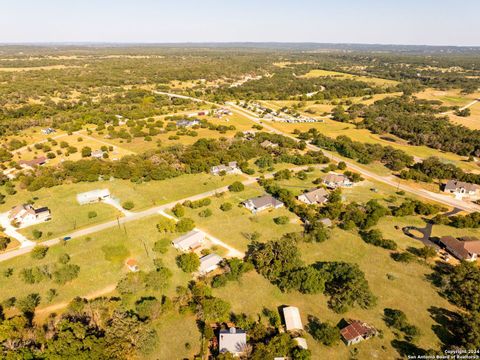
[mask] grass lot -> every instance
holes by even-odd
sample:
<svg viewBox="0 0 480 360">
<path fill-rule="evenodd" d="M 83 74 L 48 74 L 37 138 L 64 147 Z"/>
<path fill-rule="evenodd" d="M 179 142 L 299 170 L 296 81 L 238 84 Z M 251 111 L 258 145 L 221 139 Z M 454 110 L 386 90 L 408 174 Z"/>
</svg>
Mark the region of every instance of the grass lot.
<svg viewBox="0 0 480 360">
<path fill-rule="evenodd" d="M 153 206 L 159 205 L 231 184 L 236 180 L 241 180 L 245 178 L 240 175 L 217 177 L 206 174 L 197 174 L 193 175 L 184 175 L 177 178 L 138 184 L 123 180 L 118 180 L 90 183 L 67 184 L 39 190 L 35 192 L 30 192 L 26 190 L 20 190 L 13 196 L 7 196 L 4 203 L 0 207 L 0 211 L 7 211 L 14 206 L 34 199 L 36 206 L 48 206 L 52 213 L 52 221 L 20 230 L 27 236 L 31 236 L 31 231 L 36 228 L 44 232 L 44 239 L 49 231 L 53 233 L 49 237 L 63 235 L 75 229 L 114 219 L 120 213 L 114 208 L 105 204 L 97 204 L 80 206 L 76 200 L 76 194 L 87 191 L 104 188 L 109 188 L 113 196 L 119 198 L 122 202 L 130 200 L 134 202 L 135 206 L 134 211 L 139 211 Z M 92 219 L 87 216 L 89 211 L 96 211 L 98 216 Z"/>
<path fill-rule="evenodd" d="M 63 130 L 59 130 L 52 134 L 46 135 L 41 132 L 42 127 L 33 127 L 28 129 L 23 130 L 17 134 L 14 135 L 4 136 L 0 142 L 1 145 L 8 144 L 11 140 L 15 139 L 23 141 L 26 141 L 27 144 L 32 144 L 37 142 L 44 141 L 49 137 L 54 138 L 58 137 L 60 138 L 67 135 Z"/>
<path fill-rule="evenodd" d="M 359 81 L 363 81 L 369 83 L 380 86 L 386 86 L 395 85 L 399 83 L 396 81 L 378 78 L 374 77 L 353 75 L 351 74 L 340 72 L 317 69 L 316 70 L 312 70 L 308 73 L 302 76 L 306 78 L 327 77 L 332 77 L 344 79 L 354 79 Z"/>
<path fill-rule="evenodd" d="M 340 135 L 344 135 L 349 137 L 354 140 L 365 143 L 380 144 L 384 146 L 391 146 L 395 148 L 400 149 L 413 156 L 424 158 L 432 156 L 436 156 L 446 161 L 454 164 L 467 171 L 478 171 L 479 167 L 474 162 L 465 162 L 466 158 L 452 153 L 444 152 L 424 146 L 416 146 L 408 145 L 403 139 L 398 139 L 391 135 L 387 136 L 396 140 L 395 142 L 382 139 L 380 135 L 374 134 L 365 129 L 356 129 L 355 125 L 337 122 L 326 118 L 325 123 L 304 123 L 294 124 L 271 122 L 267 123 L 279 130 L 289 133 L 292 133 L 294 129 L 298 129 L 302 131 L 307 131 L 311 128 L 316 128 L 324 135 L 335 138 Z"/>
<path fill-rule="evenodd" d="M 432 237 L 436 237 L 447 236 L 449 235 L 457 237 L 470 236 L 474 236 L 480 239 L 480 228 L 471 228 L 461 229 L 449 226 L 443 225 L 433 225 Z"/>
<path fill-rule="evenodd" d="M 480 130 L 480 103 L 476 103 L 469 108 L 471 112 L 471 115 L 467 117 L 463 117 L 457 116 L 453 114 L 449 114 L 449 117 L 452 122 L 465 126 L 471 129 L 478 130 Z"/>
<path fill-rule="evenodd" d="M 214 291 L 214 295 L 227 299 L 232 305 L 234 311 L 255 315 L 261 311 L 263 307 L 274 309 L 282 305 L 291 305 L 299 307 L 305 325 L 309 314 L 336 325 L 342 318 L 362 319 L 383 332 L 383 338 L 378 337 L 355 346 L 359 350 L 358 359 L 395 358 L 399 356 L 390 344 L 394 337 L 382 320 L 384 308 L 389 307 L 404 310 L 410 322 L 421 328 L 422 335 L 418 343 L 419 347 L 438 348 L 439 341 L 431 327 L 436 324 L 429 315 L 428 309 L 433 306 L 451 309 L 452 307 L 446 300 L 440 297 L 433 286 L 425 280 L 425 276 L 430 272 L 429 268 L 420 264 L 403 264 L 394 262 L 390 257 L 388 251 L 364 243 L 356 234 L 335 229 L 330 239 L 321 244 L 299 244 L 306 263 L 321 261 L 344 261 L 357 263 L 365 273 L 372 291 L 378 298 L 378 305 L 371 310 L 353 309 L 344 314 L 336 314 L 327 307 L 327 298 L 322 295 L 304 295 L 297 292 L 283 293 L 255 272 L 249 273 L 243 277 L 240 283 L 229 283 L 226 287 Z M 308 344 L 314 355 L 327 359 L 344 359 L 349 357 L 349 349 L 343 343 L 331 348 L 323 347 L 307 334 Z M 397 231 L 397 236 L 392 236 L 402 248 L 413 245 L 418 246 L 415 242 Z M 386 236 L 390 236 L 394 225 L 390 219 L 386 219 L 378 226 L 384 230 Z M 416 223 L 420 220 L 403 219 L 404 223 Z M 393 280 L 387 279 L 387 274 L 393 275 Z"/>
<path fill-rule="evenodd" d="M 241 251 L 245 251 L 250 241 L 242 234 L 257 232 L 261 233 L 260 241 L 268 241 L 275 238 L 279 238 L 283 233 L 298 231 L 302 229 L 298 219 L 284 208 L 264 212 L 254 215 L 242 206 L 238 204 L 247 199 L 258 196 L 263 195 L 264 191 L 257 185 L 252 185 L 245 188 L 244 192 L 236 193 L 227 192 L 222 197 L 211 197 L 212 203 L 208 207 L 214 212 L 212 216 L 205 218 L 198 216 L 198 213 L 205 208 L 195 209 L 190 209 L 186 208 L 185 216 L 194 219 L 197 226 L 201 229 L 220 239 Z M 279 216 L 288 216 L 291 220 L 290 224 L 282 225 L 276 225 L 273 221 L 274 218 Z M 219 209 L 220 205 L 226 202 L 230 202 L 233 206 L 232 210 L 225 212 Z"/>
<path fill-rule="evenodd" d="M 433 100 L 438 100 L 442 101 L 445 105 L 450 106 L 462 106 L 466 105 L 476 98 L 480 97 L 480 92 L 465 95 L 460 93 L 462 92 L 458 89 L 453 89 L 442 91 L 435 89 L 430 88 L 419 93 L 415 94 L 415 96 L 422 99 Z"/>
<path fill-rule="evenodd" d="M 54 302 L 70 301 L 76 296 L 84 296 L 98 291 L 117 282 L 127 271 L 124 262 L 127 258 L 135 258 L 139 263 L 140 268 L 147 271 L 153 269 L 153 258 L 158 256 L 151 250 L 154 242 L 166 236 L 159 233 L 155 227 L 160 215 L 125 224 L 120 227 L 113 228 L 85 237 L 76 238 L 65 244 L 52 246 L 43 260 L 35 260 L 28 254 L 0 263 L 0 274 L 9 267 L 14 268 L 14 273 L 10 278 L 0 277 L 0 286 L 2 290 L 2 300 L 11 296 L 21 297 L 33 292 L 37 292 L 43 297 L 49 288 L 58 288 L 59 295 Z M 71 258 L 71 263 L 79 265 L 81 269 L 79 277 L 66 285 L 60 287 L 49 280 L 45 280 L 37 284 L 29 285 L 23 283 L 19 278 L 19 273 L 22 268 L 55 263 L 62 253 L 68 253 Z M 157 255 L 162 257 L 166 266 L 172 270 L 173 274 L 171 283 L 177 285 L 185 285 L 190 279 L 190 275 L 185 274 L 178 269 L 175 263 L 176 253 L 172 247 L 165 255 Z M 120 247 L 126 251 L 126 256 L 116 257 L 111 261 L 105 259 L 105 252 L 112 253 L 111 247 Z M 171 285 L 164 293 L 170 296 L 174 294 L 175 286 Z M 41 307 L 49 305 L 42 301 Z M 173 233 L 170 238 L 176 237 Z"/>
</svg>

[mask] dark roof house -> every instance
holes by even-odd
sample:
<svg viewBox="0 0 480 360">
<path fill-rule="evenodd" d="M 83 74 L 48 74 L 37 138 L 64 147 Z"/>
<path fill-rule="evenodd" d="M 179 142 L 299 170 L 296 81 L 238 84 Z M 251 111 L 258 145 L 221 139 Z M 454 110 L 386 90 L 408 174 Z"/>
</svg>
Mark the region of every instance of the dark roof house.
<svg viewBox="0 0 480 360">
<path fill-rule="evenodd" d="M 461 260 L 471 261 L 475 261 L 480 253 L 480 240 L 475 237 L 468 237 L 456 238 L 452 236 L 444 236 L 439 239 L 440 244 L 444 247 L 453 255 L 457 258 Z"/>
</svg>

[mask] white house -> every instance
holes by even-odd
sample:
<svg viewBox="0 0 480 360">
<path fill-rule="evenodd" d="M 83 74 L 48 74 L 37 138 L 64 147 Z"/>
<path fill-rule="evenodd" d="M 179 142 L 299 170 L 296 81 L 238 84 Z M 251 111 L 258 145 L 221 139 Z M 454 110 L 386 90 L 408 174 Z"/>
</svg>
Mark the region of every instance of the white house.
<svg viewBox="0 0 480 360">
<path fill-rule="evenodd" d="M 26 204 L 13 207 L 10 211 L 8 215 L 9 220 L 14 222 L 21 226 L 27 226 L 50 220 L 51 218 L 51 213 L 48 207 L 44 207 L 36 209 L 30 204 Z"/>
<path fill-rule="evenodd" d="M 262 211 L 269 209 L 276 209 L 280 208 L 284 206 L 284 204 L 270 195 L 266 195 L 255 198 L 249 199 L 243 203 L 246 208 L 255 214 Z"/>
<path fill-rule="evenodd" d="M 229 162 L 228 165 L 223 165 L 213 166 L 211 169 L 211 174 L 217 176 L 223 173 L 227 174 L 241 174 L 241 170 L 238 167 L 237 162 L 233 161 L 234 162 Z"/>
<path fill-rule="evenodd" d="M 220 330 L 219 335 L 219 352 L 224 353 L 228 352 L 236 356 L 240 356 L 245 352 L 247 343 L 246 334 L 247 333 L 243 330 L 232 327 L 229 329 L 224 329 Z"/>
<path fill-rule="evenodd" d="M 304 193 L 298 196 L 298 200 L 308 205 L 315 204 L 322 204 L 328 201 L 328 191 L 323 188 L 319 188 Z"/>
<path fill-rule="evenodd" d="M 200 247 L 205 240 L 205 236 L 203 232 L 196 230 L 194 230 L 172 241 L 172 245 L 177 249 L 184 252 L 188 252 L 196 249 Z"/>
<path fill-rule="evenodd" d="M 287 331 L 294 331 L 303 330 L 303 326 L 299 310 L 297 307 L 290 306 L 288 307 L 283 308 L 283 313 L 285 322 L 285 326 Z"/>
<path fill-rule="evenodd" d="M 444 188 L 444 192 L 449 193 L 455 195 L 456 198 L 461 199 L 464 197 L 476 198 L 480 193 L 480 186 L 470 183 L 454 180 L 449 180 Z"/>
<path fill-rule="evenodd" d="M 340 187 L 349 187 L 353 186 L 353 182 L 346 176 L 342 174 L 330 173 L 323 179 L 323 183 L 329 188 L 334 189 Z"/>
<path fill-rule="evenodd" d="M 208 255 L 201 257 L 200 260 L 199 274 L 204 275 L 208 273 L 217 269 L 222 261 L 223 261 L 223 258 L 216 254 L 213 253 Z"/>
<path fill-rule="evenodd" d="M 96 189 L 98 190 L 94 190 L 87 192 L 77 194 L 77 200 L 80 205 L 88 204 L 91 203 L 100 202 L 109 198 L 110 198 L 110 193 L 108 189 Z"/>
</svg>

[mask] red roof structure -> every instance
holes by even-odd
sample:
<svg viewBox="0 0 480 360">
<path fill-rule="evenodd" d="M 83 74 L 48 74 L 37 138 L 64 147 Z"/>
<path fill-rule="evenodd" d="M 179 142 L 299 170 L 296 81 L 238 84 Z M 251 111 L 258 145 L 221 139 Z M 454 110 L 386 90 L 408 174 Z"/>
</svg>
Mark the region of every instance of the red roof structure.
<svg viewBox="0 0 480 360">
<path fill-rule="evenodd" d="M 350 343 L 354 343 L 370 338 L 376 334 L 376 330 L 372 327 L 367 324 L 362 322 L 358 320 L 349 320 L 347 326 L 340 330 L 342 336 L 348 344 Z"/>
</svg>

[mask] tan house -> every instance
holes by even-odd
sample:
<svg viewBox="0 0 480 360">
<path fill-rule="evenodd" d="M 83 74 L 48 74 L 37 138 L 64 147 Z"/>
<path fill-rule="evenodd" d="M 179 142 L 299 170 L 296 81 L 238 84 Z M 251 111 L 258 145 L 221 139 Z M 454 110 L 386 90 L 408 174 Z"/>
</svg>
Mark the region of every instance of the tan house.
<svg viewBox="0 0 480 360">
<path fill-rule="evenodd" d="M 470 183 L 454 180 L 449 180 L 446 184 L 444 188 L 444 192 L 452 194 L 457 198 L 461 199 L 465 197 L 474 198 L 478 197 L 480 194 L 480 186 Z"/>
<path fill-rule="evenodd" d="M 335 189 L 339 187 L 349 187 L 353 186 L 353 182 L 346 176 L 342 174 L 330 173 L 324 177 L 323 182 L 327 187 L 331 189 Z"/>
<path fill-rule="evenodd" d="M 48 207 L 44 207 L 36 209 L 30 204 L 24 204 L 22 205 L 17 205 L 11 209 L 8 215 L 9 220 L 16 223 L 20 226 L 27 226 L 50 220 L 51 218 L 51 213 Z"/>
<path fill-rule="evenodd" d="M 322 204 L 328 201 L 328 191 L 323 188 L 317 188 L 319 189 L 314 189 L 304 193 L 298 196 L 298 200 L 308 205 L 317 204 Z"/>
<path fill-rule="evenodd" d="M 460 260 L 473 261 L 477 260 L 480 253 L 480 240 L 475 237 L 466 237 L 456 238 L 452 236 L 442 236 L 439 241 L 440 245 L 444 247 L 447 251 Z"/>
</svg>

